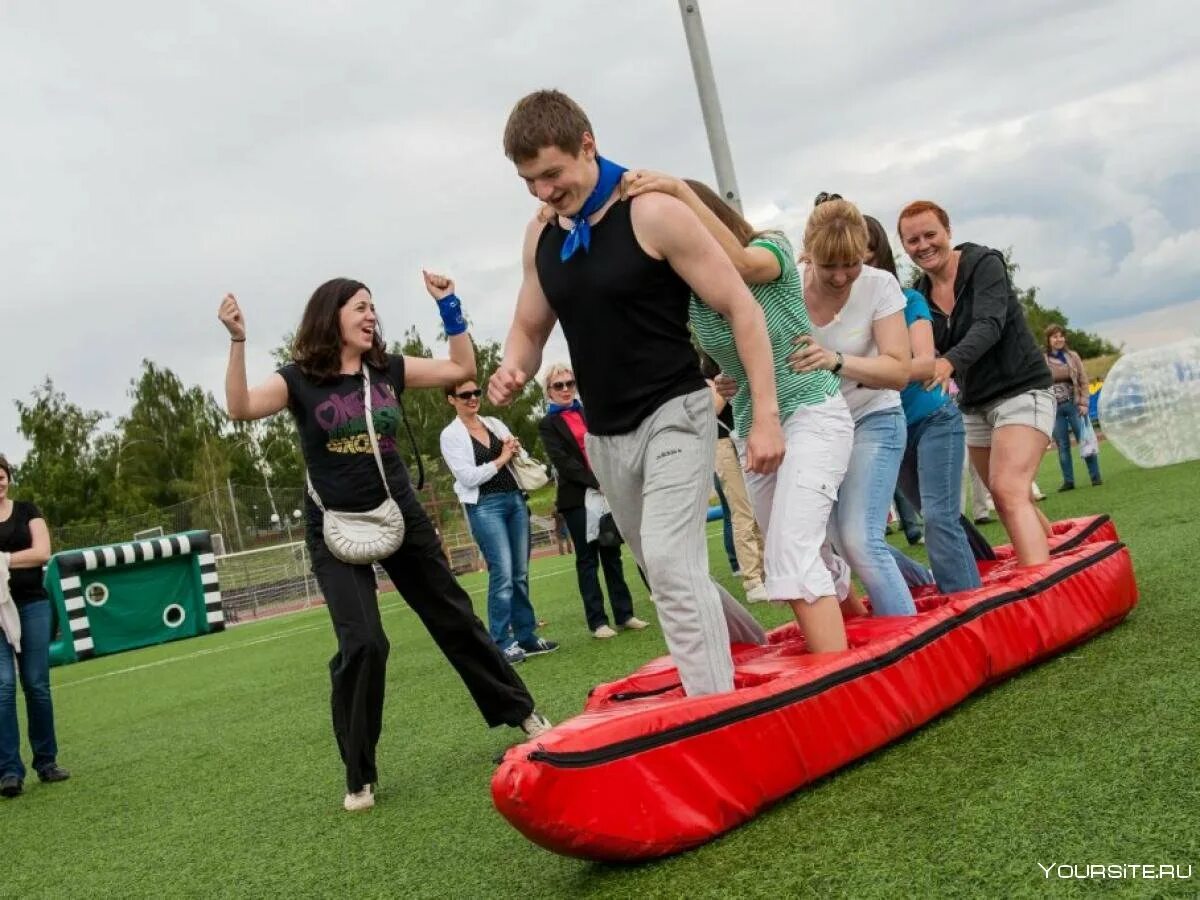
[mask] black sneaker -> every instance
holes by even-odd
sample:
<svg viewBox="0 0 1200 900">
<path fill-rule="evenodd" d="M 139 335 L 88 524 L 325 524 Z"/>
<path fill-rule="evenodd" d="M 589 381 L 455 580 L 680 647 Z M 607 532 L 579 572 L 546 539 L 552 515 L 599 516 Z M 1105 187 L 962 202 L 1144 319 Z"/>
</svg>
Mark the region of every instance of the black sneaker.
<svg viewBox="0 0 1200 900">
<path fill-rule="evenodd" d="M 8 798 L 13 798 L 18 796 L 23 793 L 23 780 L 17 776 L 13 775 L 7 775 L 0 779 L 0 796 Z"/>
<path fill-rule="evenodd" d="M 547 654 L 553 652 L 558 649 L 559 643 L 539 637 L 529 642 L 519 642 L 518 645 L 527 657 Z"/>
<path fill-rule="evenodd" d="M 1102 478 L 1098 478 L 1091 481 L 1092 486 L 1100 486 L 1104 483 Z"/>
<path fill-rule="evenodd" d="M 1058 488 L 1058 492 L 1064 492 L 1074 490 L 1075 486 L 1073 482 L 1065 482 Z"/>
<path fill-rule="evenodd" d="M 62 782 L 69 779 L 70 775 L 69 771 L 55 764 L 53 764 L 37 771 L 38 777 L 41 782 L 46 783 Z"/>
</svg>

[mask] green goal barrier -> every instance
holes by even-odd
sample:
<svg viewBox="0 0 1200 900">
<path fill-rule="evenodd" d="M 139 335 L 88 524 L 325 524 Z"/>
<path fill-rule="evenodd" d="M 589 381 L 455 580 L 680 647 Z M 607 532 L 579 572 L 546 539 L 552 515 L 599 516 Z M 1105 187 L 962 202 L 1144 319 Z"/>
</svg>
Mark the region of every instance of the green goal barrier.
<svg viewBox="0 0 1200 900">
<path fill-rule="evenodd" d="M 211 536 L 208 531 L 191 531 L 147 540 L 66 551 L 54 554 L 47 567 L 45 581 L 59 626 L 59 634 L 49 647 L 52 666 L 223 630 L 225 623 Z"/>
</svg>

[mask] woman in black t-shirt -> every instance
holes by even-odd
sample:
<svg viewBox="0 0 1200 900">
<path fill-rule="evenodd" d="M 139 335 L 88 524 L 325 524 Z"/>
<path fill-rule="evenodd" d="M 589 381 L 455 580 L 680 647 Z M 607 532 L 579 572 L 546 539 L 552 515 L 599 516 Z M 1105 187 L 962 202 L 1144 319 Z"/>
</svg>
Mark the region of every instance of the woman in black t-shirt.
<svg viewBox="0 0 1200 900">
<path fill-rule="evenodd" d="M 42 782 L 66 781 L 70 773 L 57 765 L 57 749 L 49 675 L 49 646 L 51 638 L 51 612 L 49 599 L 42 583 L 42 568 L 50 557 L 50 536 L 45 522 L 35 503 L 13 500 L 8 496 L 13 469 L 0 454 L 0 580 L 0 601 L 8 608 L 0 610 L 4 633 L 0 637 L 0 796 L 15 797 L 22 793 L 26 771 L 20 756 L 20 735 L 17 715 L 16 688 L 18 677 L 25 697 L 33 767 Z"/>
<path fill-rule="evenodd" d="M 399 396 L 406 387 L 443 387 L 475 376 L 474 350 L 450 278 L 425 273 L 426 287 L 439 306 L 451 350 L 448 360 L 387 354 L 372 298 L 366 286 L 350 279 L 334 279 L 320 286 L 307 303 L 292 349 L 292 361 L 252 390 L 247 387 L 244 350 L 245 324 L 236 297 L 226 295 L 217 314 L 232 338 L 226 381 L 227 410 L 234 420 L 255 420 L 289 409 L 294 415 L 311 483 L 326 509 L 363 512 L 377 507 L 387 497 L 366 429 L 363 376 L 369 375 L 373 423 L 390 491 L 403 514 L 406 528 L 403 545 L 380 564 L 462 678 L 489 726 L 511 725 L 534 737 L 551 727 L 474 613 L 468 596 L 453 577 L 436 531 L 417 499 L 395 443 L 400 420 Z M 333 729 L 346 770 L 345 809 L 352 811 L 373 807 L 377 745 L 381 729 L 388 641 L 382 626 L 372 566 L 347 564 L 331 554 L 322 537 L 322 511 L 308 498 L 306 540 L 339 644 L 331 663 Z"/>
</svg>

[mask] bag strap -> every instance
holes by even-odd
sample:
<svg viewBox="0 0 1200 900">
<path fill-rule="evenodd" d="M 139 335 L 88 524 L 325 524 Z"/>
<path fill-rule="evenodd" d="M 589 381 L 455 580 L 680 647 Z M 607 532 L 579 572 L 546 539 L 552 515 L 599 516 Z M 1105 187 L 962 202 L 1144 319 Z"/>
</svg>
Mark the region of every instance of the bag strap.
<svg viewBox="0 0 1200 900">
<path fill-rule="evenodd" d="M 374 430 L 371 397 L 371 385 L 368 364 L 363 360 L 362 369 L 364 384 L 364 406 L 365 420 L 374 458 L 376 462 L 387 496 L 394 500 L 388 483 L 379 448 L 376 434 Z M 325 507 L 314 487 L 309 473 L 306 468 L 306 484 L 308 493 L 318 508 L 324 513 Z M 420 463 L 420 458 L 418 453 L 418 464 L 421 474 L 422 484 L 424 479 L 423 468 Z M 410 426 L 409 431 L 411 438 L 412 434 Z"/>
<path fill-rule="evenodd" d="M 388 497 L 394 500 L 392 496 L 383 464 L 373 423 L 373 419 L 371 399 L 371 385 L 368 366 L 364 359 L 362 367 L 364 382 L 364 399 L 365 419 L 374 457 Z"/>
</svg>

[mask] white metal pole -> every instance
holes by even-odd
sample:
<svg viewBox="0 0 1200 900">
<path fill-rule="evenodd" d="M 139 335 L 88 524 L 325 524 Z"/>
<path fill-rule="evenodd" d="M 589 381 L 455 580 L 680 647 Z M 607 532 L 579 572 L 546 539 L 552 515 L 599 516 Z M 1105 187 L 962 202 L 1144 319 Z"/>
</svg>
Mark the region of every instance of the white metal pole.
<svg viewBox="0 0 1200 900">
<path fill-rule="evenodd" d="M 679 0 L 688 47 L 720 193 L 729 204 L 741 212 L 741 199 L 737 187 L 732 157 L 724 124 L 714 75 L 703 26 L 698 0 Z"/>
</svg>

